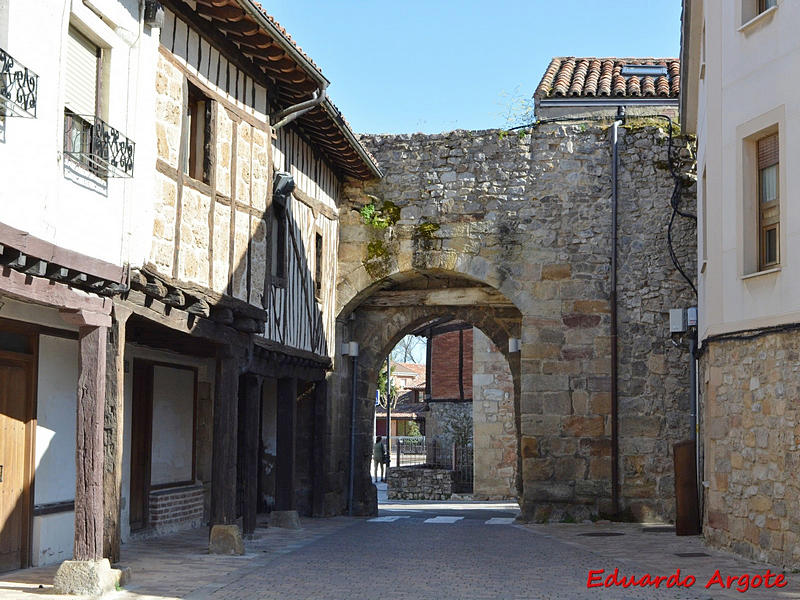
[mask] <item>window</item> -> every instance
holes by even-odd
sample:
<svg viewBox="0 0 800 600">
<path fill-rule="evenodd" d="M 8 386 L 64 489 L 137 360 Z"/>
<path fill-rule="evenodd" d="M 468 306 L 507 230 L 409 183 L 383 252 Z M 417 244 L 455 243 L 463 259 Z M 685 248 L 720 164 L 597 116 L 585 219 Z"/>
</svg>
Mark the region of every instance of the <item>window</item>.
<svg viewBox="0 0 800 600">
<path fill-rule="evenodd" d="M 86 162 L 77 157 L 89 157 L 91 152 L 92 125 L 99 110 L 98 93 L 98 80 L 100 75 L 101 49 L 71 26 L 68 31 L 65 82 L 65 153 L 82 163 Z M 84 166 L 92 167 L 91 163 Z"/>
<path fill-rule="evenodd" d="M 777 265 L 780 261 L 779 248 L 780 209 L 779 202 L 779 144 L 778 133 L 758 139 L 756 146 L 757 155 L 758 217 L 759 245 L 759 269 L 763 270 Z"/>
<path fill-rule="evenodd" d="M 183 172 L 192 178 L 209 184 L 210 178 L 210 154 L 209 150 L 211 117 L 210 112 L 211 104 L 209 99 L 201 93 L 199 89 L 189 84 L 188 100 L 184 117 L 183 134 L 184 145 L 183 152 Z"/>
<path fill-rule="evenodd" d="M 273 202 L 272 219 L 272 250 L 271 254 L 272 262 L 272 274 L 274 283 L 278 285 L 283 285 L 286 277 L 286 229 L 287 225 L 286 212 L 286 208 L 281 204 L 277 202 Z"/>
<path fill-rule="evenodd" d="M 777 0 L 742 0 L 742 5 L 741 22 L 743 25 L 748 23 L 759 15 L 777 6 Z"/>
<path fill-rule="evenodd" d="M 324 265 L 323 262 L 323 236 L 319 233 L 315 233 L 315 295 L 318 300 L 322 298 L 322 273 Z"/>
</svg>

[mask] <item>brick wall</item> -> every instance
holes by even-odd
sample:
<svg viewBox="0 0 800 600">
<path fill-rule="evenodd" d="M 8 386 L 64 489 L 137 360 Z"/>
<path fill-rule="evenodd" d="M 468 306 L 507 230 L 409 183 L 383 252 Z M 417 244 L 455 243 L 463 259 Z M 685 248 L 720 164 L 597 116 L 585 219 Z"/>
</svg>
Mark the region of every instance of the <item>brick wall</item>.
<svg viewBox="0 0 800 600">
<path fill-rule="evenodd" d="M 472 369 L 473 337 L 472 328 L 461 331 L 449 332 L 433 336 L 432 343 L 431 386 L 432 399 L 460 399 L 459 378 L 459 333 L 463 334 L 463 381 L 464 399 L 472 399 Z"/>
<path fill-rule="evenodd" d="M 151 492 L 149 498 L 149 518 L 151 527 L 158 533 L 163 533 L 197 527 L 203 525 L 204 505 L 204 491 L 201 484 L 187 487 L 172 488 Z"/>
</svg>

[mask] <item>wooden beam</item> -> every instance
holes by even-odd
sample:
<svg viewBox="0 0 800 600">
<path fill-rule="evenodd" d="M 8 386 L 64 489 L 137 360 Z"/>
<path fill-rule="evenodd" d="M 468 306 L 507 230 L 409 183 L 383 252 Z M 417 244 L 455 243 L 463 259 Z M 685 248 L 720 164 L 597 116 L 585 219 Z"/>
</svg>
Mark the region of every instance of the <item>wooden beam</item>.
<svg viewBox="0 0 800 600">
<path fill-rule="evenodd" d="M 369 307 L 427 306 L 471 306 L 475 305 L 512 306 L 512 302 L 499 292 L 490 288 L 471 287 L 463 288 L 449 288 L 418 290 L 387 290 L 376 292 L 365 301 L 362 306 Z"/>
<path fill-rule="evenodd" d="M 104 519 L 103 556 L 109 559 L 112 564 L 120 561 L 121 531 L 121 509 L 123 454 L 124 410 L 124 352 L 126 340 L 126 323 L 132 311 L 120 304 L 115 304 L 113 312 L 114 319 L 107 337 L 106 368 L 106 388 L 104 414 L 104 426 L 106 433 L 104 437 L 104 460 L 103 497 Z"/>
<path fill-rule="evenodd" d="M 42 278 L 29 276 L 7 267 L 1 267 L 0 272 L 0 295 L 5 295 L 27 301 L 32 301 L 50 306 L 72 310 L 86 310 L 99 313 L 109 314 L 111 310 L 111 300 L 90 295 L 73 290 L 69 286 Z"/>
<path fill-rule="evenodd" d="M 74 560 L 98 560 L 103 558 L 103 536 L 104 524 L 103 491 L 104 453 L 103 442 L 107 327 L 84 326 L 79 329 L 79 373 L 77 391 L 76 472 Z"/>
<path fill-rule="evenodd" d="M 242 433 L 243 438 L 240 442 L 243 450 L 242 455 L 244 464 L 242 468 L 243 480 L 243 532 L 248 535 L 254 532 L 256 525 L 258 494 L 258 471 L 260 462 L 259 449 L 259 439 L 260 435 L 259 424 L 262 378 L 249 372 L 243 377 L 244 389 L 240 391 L 244 396 L 242 405 L 244 409 L 244 419 L 241 421 L 244 425 Z"/>
<path fill-rule="evenodd" d="M 215 391 L 213 415 L 213 441 L 211 503 L 211 524 L 229 525 L 236 523 L 236 476 L 237 472 L 238 396 L 239 373 L 237 357 L 228 349 L 223 348 L 217 359 L 217 371 L 215 381 Z"/>
<path fill-rule="evenodd" d="M 123 267 L 119 266 L 60 247 L 36 237 L 24 231 L 14 228 L 0 222 L 0 243 L 42 260 L 112 281 L 119 282 L 123 281 L 124 271 Z"/>
</svg>

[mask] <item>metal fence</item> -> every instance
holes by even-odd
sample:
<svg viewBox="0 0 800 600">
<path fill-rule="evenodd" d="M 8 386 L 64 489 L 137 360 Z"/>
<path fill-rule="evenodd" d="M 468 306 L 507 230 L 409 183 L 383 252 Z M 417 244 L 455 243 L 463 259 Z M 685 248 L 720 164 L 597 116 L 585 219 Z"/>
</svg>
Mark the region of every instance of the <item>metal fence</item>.
<svg viewBox="0 0 800 600">
<path fill-rule="evenodd" d="M 442 444 L 434 440 L 427 440 L 423 437 L 416 438 L 399 438 L 394 444 L 395 466 L 425 466 L 442 469 L 447 469 L 453 472 L 454 493 L 471 493 L 473 489 L 473 449 L 471 445 Z"/>
</svg>

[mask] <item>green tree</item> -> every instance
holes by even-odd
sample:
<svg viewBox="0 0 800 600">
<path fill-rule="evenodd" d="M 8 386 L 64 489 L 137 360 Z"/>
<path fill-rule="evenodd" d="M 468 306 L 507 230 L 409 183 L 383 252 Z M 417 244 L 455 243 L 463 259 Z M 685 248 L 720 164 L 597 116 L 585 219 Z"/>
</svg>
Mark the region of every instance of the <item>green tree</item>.
<svg viewBox="0 0 800 600">
<path fill-rule="evenodd" d="M 378 376 L 377 385 L 379 396 L 379 402 L 383 409 L 387 407 L 386 393 L 387 385 L 386 376 L 387 378 L 387 373 L 385 363 L 384 366 L 381 370 Z M 392 383 L 390 386 L 390 400 L 392 410 L 396 407 L 397 400 L 399 396 L 399 389 Z"/>
</svg>

